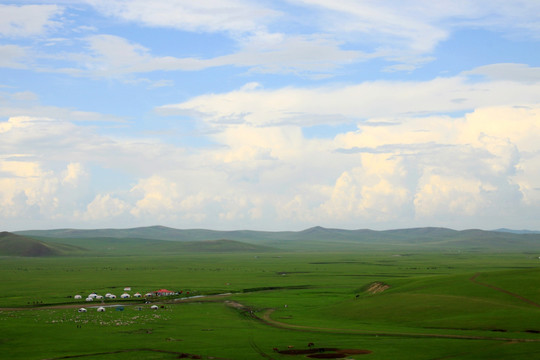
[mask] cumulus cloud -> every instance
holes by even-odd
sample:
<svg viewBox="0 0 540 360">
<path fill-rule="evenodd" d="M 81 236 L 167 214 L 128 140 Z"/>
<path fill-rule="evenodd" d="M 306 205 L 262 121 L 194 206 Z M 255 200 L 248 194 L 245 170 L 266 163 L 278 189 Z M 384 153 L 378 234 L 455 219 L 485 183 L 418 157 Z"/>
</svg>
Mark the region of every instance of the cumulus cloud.
<svg viewBox="0 0 540 360">
<path fill-rule="evenodd" d="M 239 228 L 276 228 L 318 225 L 350 227 L 384 227 L 388 224 L 463 226 L 471 219 L 471 226 L 493 226 L 494 222 L 505 224 L 506 218 L 539 215 L 537 209 L 540 204 L 540 150 L 538 138 L 540 105 L 525 107 L 504 106 L 479 108 L 462 116 L 397 116 L 358 123 L 358 130 L 341 133 L 330 139 L 305 138 L 299 125 L 226 124 L 221 130 L 210 135 L 215 146 L 187 152 L 173 146 L 141 139 L 137 141 L 96 134 L 84 126 L 51 119 L 15 118 L 0 123 L 1 153 L 8 154 L 0 159 L 0 200 L 3 218 L 14 222 L 27 216 L 65 222 L 89 221 L 96 223 L 115 219 L 129 225 L 163 223 L 175 226 L 189 226 Z M 111 169 L 123 178 L 112 183 L 100 180 L 100 174 Z M 257 87 L 249 86 L 245 90 L 256 91 Z"/>
<path fill-rule="evenodd" d="M 31 161 L 0 160 L 0 213 L 3 217 L 10 218 L 17 217 L 30 218 L 34 215 L 41 216 L 49 216 L 58 212 L 59 202 L 57 195 L 59 184 L 58 176 L 49 170 L 44 170 L 39 163 Z"/>
<path fill-rule="evenodd" d="M 83 167 L 80 163 L 69 163 L 66 170 L 62 173 L 63 177 L 61 181 L 62 181 L 62 184 L 68 184 L 75 185 L 80 179 L 80 178 L 85 176 L 86 172 Z"/>
<path fill-rule="evenodd" d="M 84 219 L 93 220 L 109 220 L 113 218 L 117 217 L 123 214 L 129 210 L 129 205 L 124 201 L 120 199 L 114 197 L 109 194 L 101 195 L 103 194 L 99 194 L 86 206 L 86 211 L 83 216 Z"/>
</svg>

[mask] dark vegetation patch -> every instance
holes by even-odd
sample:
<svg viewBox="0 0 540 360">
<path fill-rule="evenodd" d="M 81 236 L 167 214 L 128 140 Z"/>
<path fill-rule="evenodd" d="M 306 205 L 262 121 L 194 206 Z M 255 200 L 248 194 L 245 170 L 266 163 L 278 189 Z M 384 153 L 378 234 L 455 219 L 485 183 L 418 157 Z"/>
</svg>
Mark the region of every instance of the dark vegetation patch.
<svg viewBox="0 0 540 360">
<path fill-rule="evenodd" d="M 325 353 L 321 354 L 313 354 L 306 356 L 309 358 L 328 359 L 340 358 L 344 358 L 348 355 L 345 354 L 337 353 Z"/>
<path fill-rule="evenodd" d="M 309 349 L 290 349 L 277 351 L 281 354 L 290 355 L 303 355 L 319 353 L 330 352 L 338 351 L 340 349 L 336 348 L 313 348 Z"/>
<path fill-rule="evenodd" d="M 412 277 L 409 275 L 397 275 L 379 274 L 338 274 L 333 276 L 352 277 L 387 277 L 392 278 L 390 277 L 399 278 L 405 278 Z"/>
<path fill-rule="evenodd" d="M 315 265 L 324 264 L 369 264 L 369 263 L 362 261 L 322 261 L 318 262 L 311 262 L 307 264 L 317 264 Z"/>
<path fill-rule="evenodd" d="M 127 331 L 123 331 L 120 333 L 133 334 L 151 334 L 153 333 L 153 329 L 137 329 L 135 330 Z"/>
<path fill-rule="evenodd" d="M 204 358 L 200 355 L 174 351 L 170 351 L 157 349 L 145 348 L 139 349 L 129 349 L 113 351 L 108 352 L 104 352 L 85 354 L 69 355 L 58 357 L 46 359 L 43 360 L 56 360 L 78 358 L 83 358 L 87 357 L 89 358 L 93 358 L 97 356 L 101 356 L 117 354 L 133 352 L 146 352 L 163 353 L 167 354 L 176 355 L 176 358 L 193 359 L 202 359 Z"/>
<path fill-rule="evenodd" d="M 309 289 L 314 287 L 311 285 L 293 285 L 291 286 L 279 286 L 259 287 L 242 289 L 242 292 L 245 293 L 262 291 L 271 290 L 286 290 L 305 289 Z"/>
<path fill-rule="evenodd" d="M 309 358 L 325 359 L 344 358 L 350 355 L 356 355 L 369 354 L 373 352 L 369 350 L 359 349 L 349 349 L 327 348 L 310 348 L 308 349 L 297 349 L 277 350 L 278 353 L 284 355 L 305 355 Z"/>
</svg>

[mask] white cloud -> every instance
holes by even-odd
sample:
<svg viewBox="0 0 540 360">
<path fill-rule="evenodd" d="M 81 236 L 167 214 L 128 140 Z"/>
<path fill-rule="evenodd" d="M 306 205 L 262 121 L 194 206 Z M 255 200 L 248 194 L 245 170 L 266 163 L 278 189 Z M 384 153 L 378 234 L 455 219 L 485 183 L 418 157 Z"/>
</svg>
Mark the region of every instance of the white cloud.
<svg viewBox="0 0 540 360">
<path fill-rule="evenodd" d="M 508 81 L 531 83 L 540 82 L 540 67 L 530 67 L 526 64 L 504 63 L 499 64 L 492 64 L 479 67 L 463 73 L 467 75 L 481 75 L 493 80 Z"/>
<path fill-rule="evenodd" d="M 51 19 L 63 13 L 63 8 L 56 5 L 25 5 L 21 6 L 11 5 L 0 5 L 0 30 L 0 36 L 9 37 L 25 37 L 41 35 L 48 30 L 59 27 L 60 23 Z"/>
<path fill-rule="evenodd" d="M 521 0 L 512 2 L 483 0 L 477 1 L 451 0 L 431 1 L 419 0 L 407 1 L 393 0 L 385 1 L 369 0 L 365 1 L 345 0 L 340 1 L 324 0 L 290 0 L 288 1 L 302 6 L 316 13 L 309 18 L 323 33 L 330 34 L 335 39 L 346 39 L 348 43 L 361 48 L 375 56 L 384 58 L 397 64 L 388 66 L 387 70 L 392 71 L 404 70 L 410 71 L 433 59 L 428 56 L 434 52 L 436 46 L 450 38 L 454 32 L 464 29 L 485 29 L 505 34 L 538 39 L 540 24 L 538 16 L 540 5 L 536 0 Z"/>
<path fill-rule="evenodd" d="M 474 178 L 466 178 L 458 176 L 443 176 L 427 173 L 419 181 L 419 187 L 414 200 L 416 217 L 429 221 L 447 216 L 458 217 L 471 217 L 478 216 L 480 211 L 486 210 L 486 204 L 481 195 L 482 187 L 482 182 Z"/>
<path fill-rule="evenodd" d="M 140 193 L 143 196 L 136 202 L 135 206 L 131 211 L 132 214 L 138 217 L 147 215 L 160 217 L 166 214 L 174 217 L 174 213 L 177 211 L 178 207 L 179 192 L 178 185 L 174 182 L 159 176 L 153 176 L 150 178 L 141 180 L 131 191 L 136 193 Z"/>
<path fill-rule="evenodd" d="M 23 126 L 23 122 L 31 123 L 37 119 L 56 119 L 56 122 L 61 121 L 69 122 L 73 121 L 78 122 L 125 122 L 125 119 L 117 116 L 95 112 L 85 111 L 54 106 L 45 106 L 40 104 L 39 97 L 36 93 L 27 91 L 12 93 L 0 92 L 0 101 L 2 105 L 0 108 L 0 117 L 5 117 L 9 118 L 7 123 L 0 123 L 0 133 L 3 127 L 10 127 L 17 123 L 17 126 Z"/>
<path fill-rule="evenodd" d="M 407 169 L 403 166 L 403 159 L 393 157 L 389 154 L 362 154 L 360 157 L 361 165 L 343 172 L 336 181 L 331 196 L 321 207 L 323 214 L 332 218 L 342 221 L 349 221 L 353 217 L 368 218 L 374 221 L 388 221 L 400 218 L 406 215 L 405 211 L 411 196 L 411 191 L 405 182 Z"/>
<path fill-rule="evenodd" d="M 7 155 L 0 159 L 0 200 L 3 218 L 10 219 L 25 216 L 65 222 L 90 221 L 96 225 L 114 218 L 126 225 L 163 223 L 174 226 L 195 226 L 217 228 L 295 228 L 317 224 L 348 227 L 371 227 L 427 225 L 461 226 L 471 219 L 478 221 L 475 226 L 498 223 L 538 213 L 540 186 L 539 105 L 519 108 L 506 106 L 479 108 L 461 117 L 438 116 L 422 117 L 395 116 L 381 126 L 373 126 L 379 119 L 358 123 L 358 129 L 326 139 L 306 139 L 298 125 L 269 125 L 262 127 L 251 123 L 222 125 L 221 131 L 209 135 L 215 146 L 188 151 L 157 141 L 126 139 L 97 134 L 87 127 L 52 119 L 14 118 L 0 124 L 0 152 Z M 109 167 L 126 178 L 111 184 L 107 178 L 101 179 L 101 173 Z M 256 86 L 248 86 L 244 91 L 259 91 Z"/>
<path fill-rule="evenodd" d="M 64 55 L 65 58 L 75 63 L 75 67 L 49 71 L 58 71 L 76 76 L 87 76 L 125 78 L 126 75 L 159 71 L 194 71 L 223 66 L 246 67 L 252 72 L 273 73 L 292 73 L 301 75 L 318 74 L 328 74 L 337 67 L 357 61 L 362 58 L 367 58 L 361 52 L 353 50 L 343 50 L 339 47 L 343 44 L 324 36 L 291 36 L 283 34 L 269 34 L 260 32 L 239 40 L 238 50 L 230 54 L 209 58 L 203 58 L 163 56 L 154 56 L 148 48 L 118 36 L 101 34 L 89 36 L 85 40 L 88 45 L 89 53 Z"/>
<path fill-rule="evenodd" d="M 331 86 L 315 88 L 296 88 L 290 87 L 273 90 L 255 89 L 242 89 L 228 93 L 197 96 L 183 103 L 160 106 L 157 110 L 165 114 L 179 114 L 195 116 L 210 124 L 244 123 L 256 126 L 264 126 L 282 124 L 294 124 L 304 126 L 349 122 L 372 118 L 388 118 L 413 115 L 470 110 L 479 107 L 486 107 L 498 105 L 533 104 L 540 102 L 540 82 L 528 83 L 505 81 L 495 81 L 473 82 L 463 76 L 441 78 L 420 82 L 375 81 L 345 86 Z"/>
<path fill-rule="evenodd" d="M 104 195 L 98 194 L 87 206 L 86 211 L 84 214 L 83 218 L 91 220 L 109 220 L 112 218 L 117 217 L 125 213 L 129 209 L 129 205 L 125 202 L 108 194 Z"/>
<path fill-rule="evenodd" d="M 34 216 L 51 215 L 58 211 L 58 200 L 56 193 L 58 189 L 59 183 L 58 179 L 52 171 L 44 171 L 39 163 L 28 161 L 20 161 L 0 160 L 0 213 L 4 218 L 21 217 L 25 218 Z"/>
<path fill-rule="evenodd" d="M 87 0 L 85 1 L 106 15 L 116 17 L 124 20 L 131 21 L 154 27 L 169 27 L 182 30 L 193 31 L 205 31 L 210 32 L 223 31 L 240 32 L 253 31 L 258 29 L 271 18 L 277 16 L 279 12 L 260 6 L 255 2 L 240 0 L 200 0 L 195 2 L 179 0 L 155 0 L 150 2 L 143 0 Z"/>
<path fill-rule="evenodd" d="M 24 63 L 28 56 L 27 49 L 17 45 L 0 45 L 0 67 L 20 69 L 26 67 L 25 63 Z"/>
<path fill-rule="evenodd" d="M 63 172 L 62 184 L 65 184 L 76 185 L 82 176 L 83 177 L 87 175 L 87 174 L 83 167 L 80 163 L 69 163 L 67 167 L 66 171 Z"/>
</svg>

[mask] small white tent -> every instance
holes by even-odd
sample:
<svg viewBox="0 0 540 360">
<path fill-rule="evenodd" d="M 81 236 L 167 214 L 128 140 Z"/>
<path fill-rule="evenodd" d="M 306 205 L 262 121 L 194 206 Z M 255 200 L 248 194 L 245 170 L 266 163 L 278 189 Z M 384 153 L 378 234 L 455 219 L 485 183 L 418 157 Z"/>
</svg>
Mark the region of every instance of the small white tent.
<svg viewBox="0 0 540 360">
<path fill-rule="evenodd" d="M 140 298 L 142 295 L 141 294 L 137 292 L 137 293 L 134 294 L 134 297 Z"/>
<path fill-rule="evenodd" d="M 75 299 L 77 300 L 82 299 L 82 296 L 80 295 L 75 295 L 74 298 Z"/>
<path fill-rule="evenodd" d="M 121 298 L 126 299 L 126 298 L 130 298 L 130 295 L 126 293 L 125 293 L 121 295 Z"/>
<path fill-rule="evenodd" d="M 112 294 L 108 297 L 111 299 L 116 299 L 116 295 Z"/>
<path fill-rule="evenodd" d="M 95 300 L 91 297 L 89 297 L 85 299 L 88 303 L 89 302 Z"/>
<path fill-rule="evenodd" d="M 87 309 L 85 308 L 81 308 L 79 309 L 78 310 L 79 313 L 87 312 Z"/>
<path fill-rule="evenodd" d="M 156 310 L 158 309 L 158 306 L 157 305 L 153 305 L 152 304 L 151 309 Z"/>
<path fill-rule="evenodd" d="M 99 312 L 105 312 L 105 308 L 103 307 L 98 307 L 97 310 Z"/>
</svg>

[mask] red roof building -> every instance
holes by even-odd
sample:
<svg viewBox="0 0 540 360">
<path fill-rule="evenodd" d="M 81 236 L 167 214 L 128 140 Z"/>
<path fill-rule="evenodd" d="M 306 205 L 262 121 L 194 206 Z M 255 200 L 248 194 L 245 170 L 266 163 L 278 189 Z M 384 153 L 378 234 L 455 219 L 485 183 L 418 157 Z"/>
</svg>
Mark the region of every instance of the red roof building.
<svg viewBox="0 0 540 360">
<path fill-rule="evenodd" d="M 166 296 L 175 295 L 176 293 L 176 292 L 165 289 L 161 289 L 153 292 L 154 296 Z"/>
</svg>

